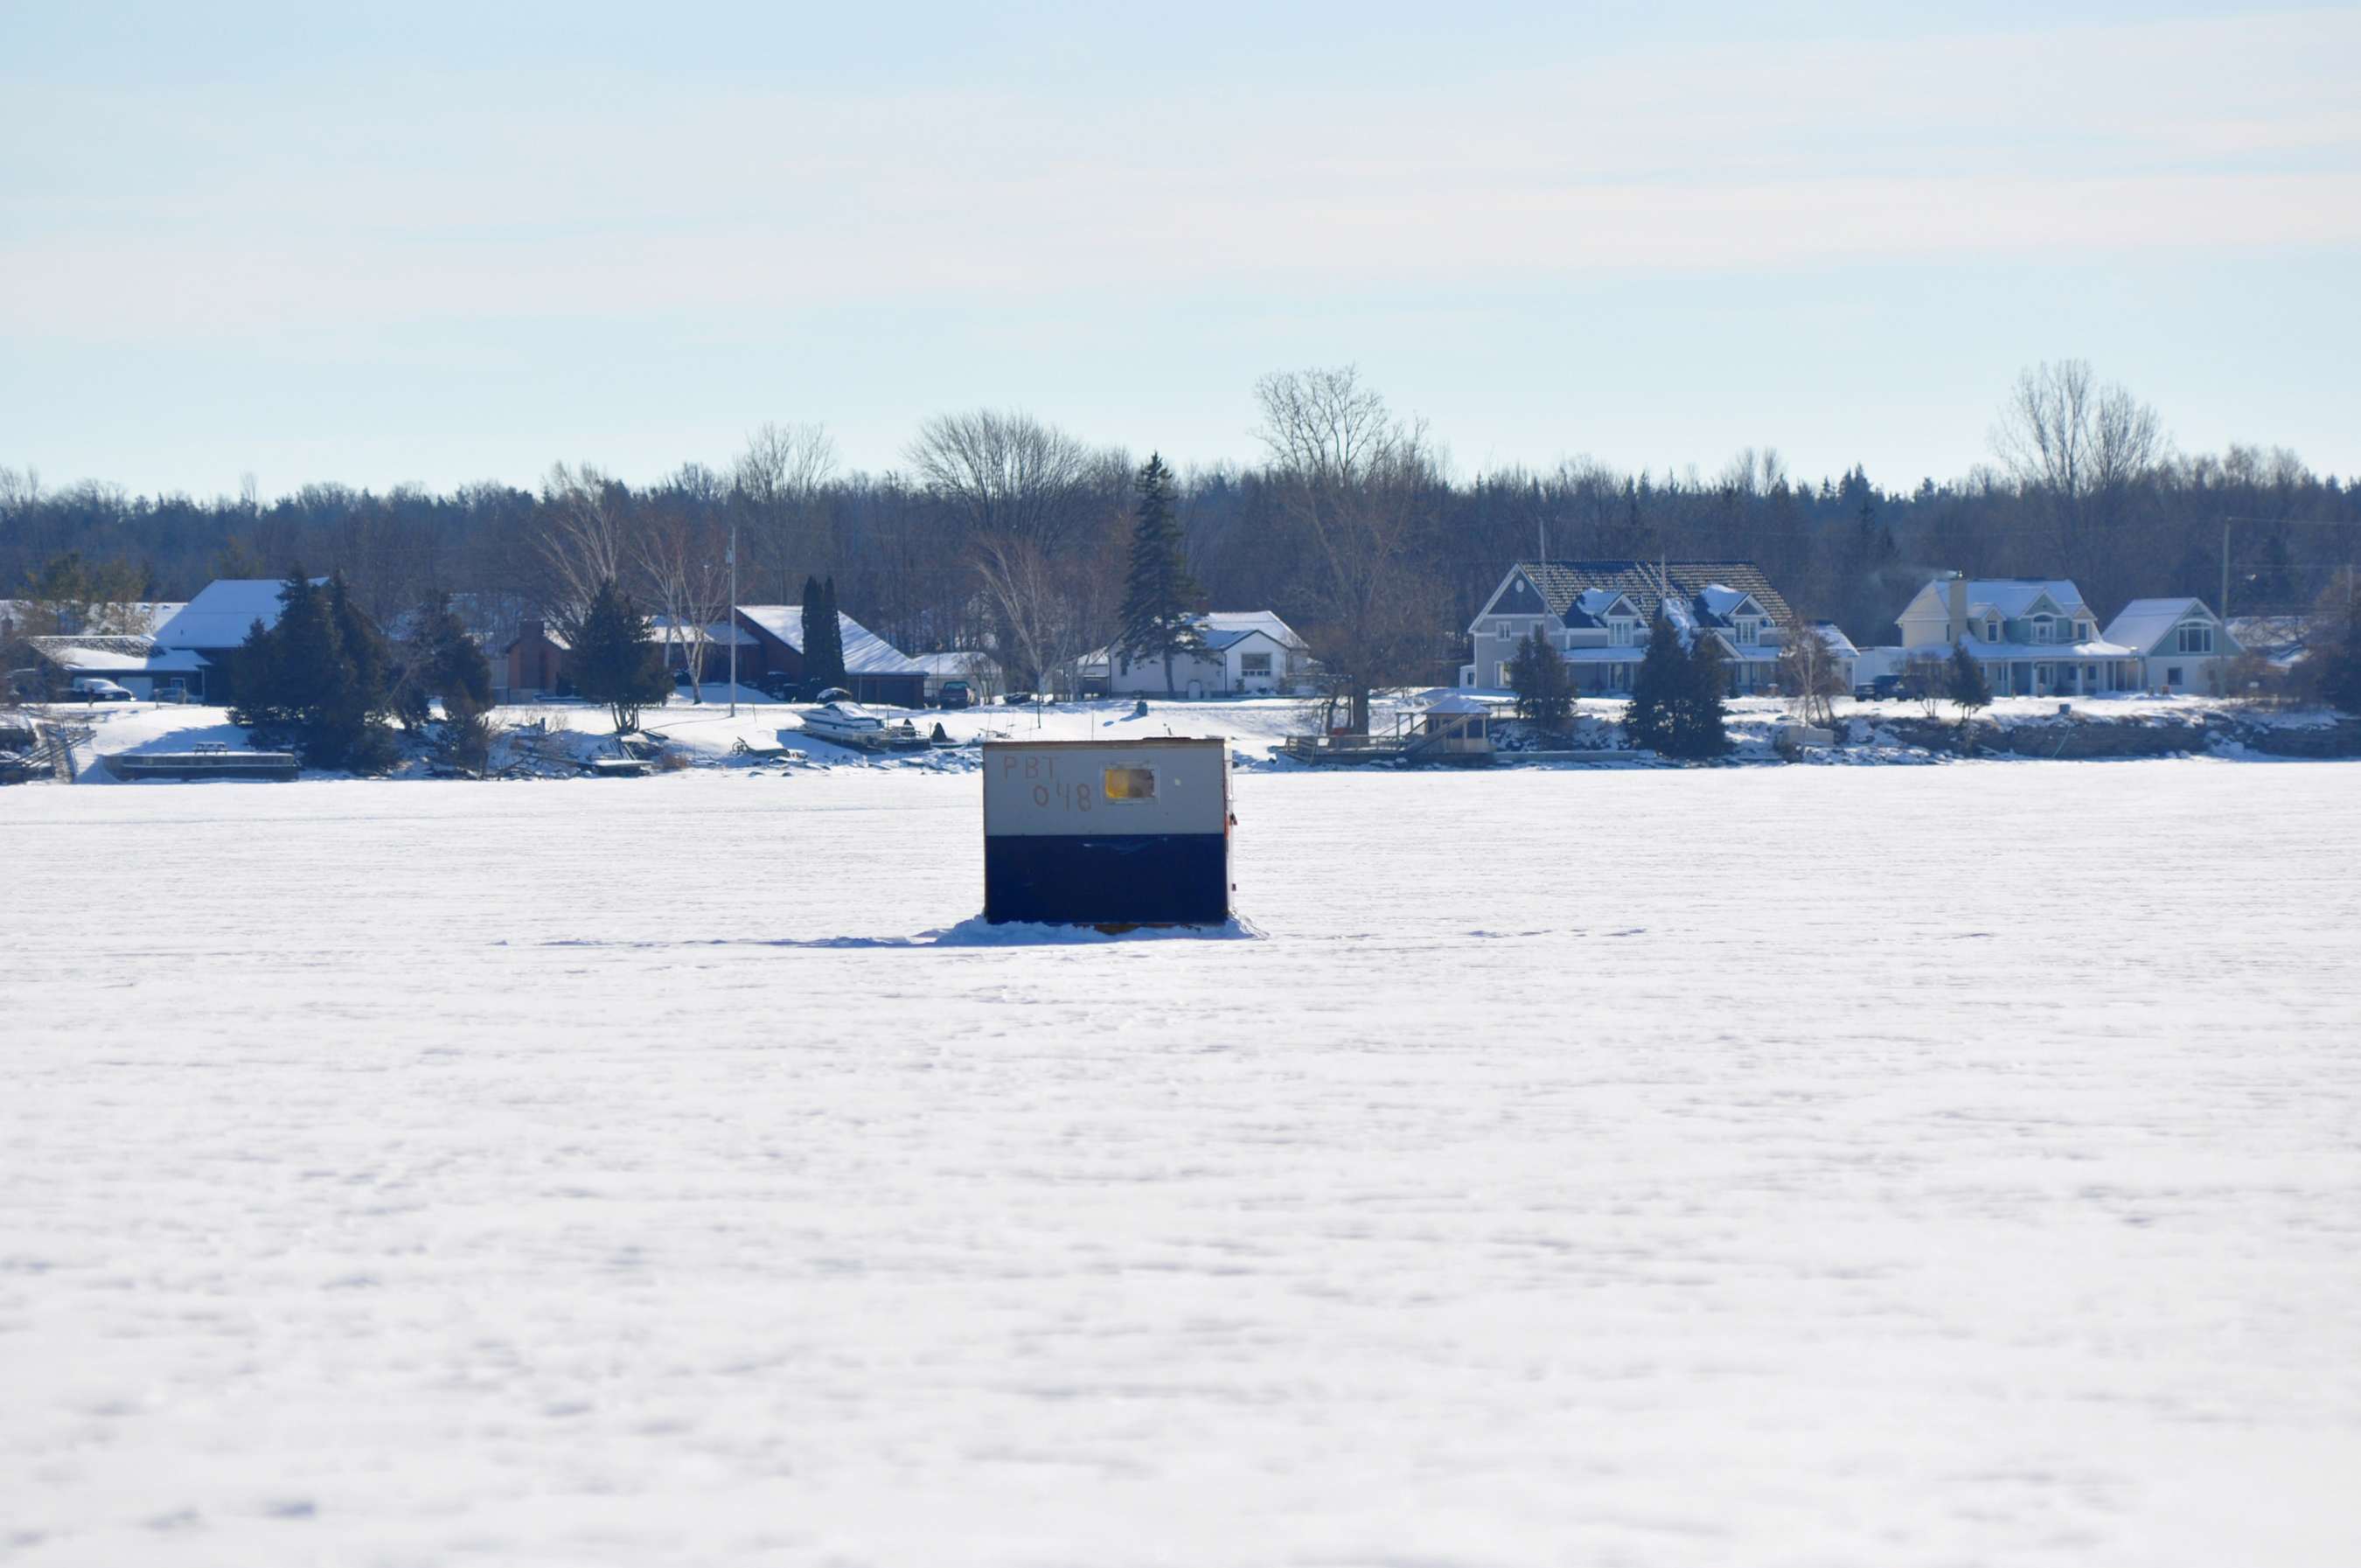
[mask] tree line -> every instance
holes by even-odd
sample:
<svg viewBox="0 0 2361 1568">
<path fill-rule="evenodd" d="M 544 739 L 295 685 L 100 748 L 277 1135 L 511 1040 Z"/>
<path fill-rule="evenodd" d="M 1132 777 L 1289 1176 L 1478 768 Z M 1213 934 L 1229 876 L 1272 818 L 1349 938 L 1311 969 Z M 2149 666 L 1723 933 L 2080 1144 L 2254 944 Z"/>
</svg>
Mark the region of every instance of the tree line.
<svg viewBox="0 0 2361 1568">
<path fill-rule="evenodd" d="M 1998 411 L 1986 463 L 1962 477 L 1887 488 L 1861 467 L 1811 483 L 1790 474 L 1773 451 L 1741 452 L 1714 475 L 1631 473 L 1586 460 L 1458 477 L 1422 422 L 1400 416 L 1351 368 L 1272 374 L 1257 384 L 1258 461 L 1159 471 L 1154 503 L 1179 540 L 1177 572 L 1135 557 L 1141 464 L 1027 414 L 982 411 L 928 420 L 886 473 L 843 472 L 823 427 L 763 425 L 725 470 L 696 463 L 637 487 L 588 465 L 555 466 L 534 490 L 488 483 L 445 493 L 312 485 L 279 499 L 133 496 L 99 482 L 46 490 L 33 473 L 0 469 L 0 587 L 23 593 L 68 555 L 141 598 L 181 599 L 215 576 L 283 576 L 296 562 L 340 578 L 357 610 L 382 626 L 439 595 L 478 633 L 504 633 L 529 614 L 575 628 L 606 583 L 647 614 L 691 627 L 721 619 L 734 563 L 741 602 L 802 602 L 807 580 L 831 582 L 845 611 L 910 652 L 992 647 L 1017 685 L 1051 689 L 1081 654 L 1137 633 L 1124 613 L 1142 569 L 1185 580 L 1220 608 L 1274 609 L 1300 630 L 1346 696 L 1389 684 L 1448 680 L 1466 656 L 1466 628 L 1511 562 L 1527 557 L 1752 559 L 1803 616 L 1834 620 L 1863 645 L 1892 641 L 1894 617 L 1931 572 L 2073 578 L 2103 617 L 2132 598 L 2189 594 L 2217 601 L 2226 575 L 2232 613 L 2306 609 L 2361 553 L 2361 496 L 2279 449 L 2190 455 L 2171 449 L 2154 410 L 2070 361 L 2029 368 Z"/>
</svg>

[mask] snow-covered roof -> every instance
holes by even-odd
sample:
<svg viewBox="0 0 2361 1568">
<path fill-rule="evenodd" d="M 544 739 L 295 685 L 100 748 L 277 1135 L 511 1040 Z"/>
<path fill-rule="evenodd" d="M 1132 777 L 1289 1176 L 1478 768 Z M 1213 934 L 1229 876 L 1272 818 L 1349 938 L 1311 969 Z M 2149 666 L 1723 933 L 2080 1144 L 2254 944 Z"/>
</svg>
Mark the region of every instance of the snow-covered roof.
<svg viewBox="0 0 2361 1568">
<path fill-rule="evenodd" d="M 2029 613 L 2045 594 L 2068 614 L 2090 613 L 2074 582 L 2065 579 L 1966 579 L 1965 584 L 1970 617 L 1979 619 L 1985 610 L 1994 610 L 2004 619 L 2020 620 Z M 1931 595 L 1936 606 L 1948 614 L 1950 579 L 1931 579 L 1912 600 L 1912 609 Z"/>
<path fill-rule="evenodd" d="M 1716 622 L 1724 623 L 1752 598 L 1752 595 L 1719 583 L 1710 583 L 1697 592 L 1696 599 L 1700 602 L 1707 614 Z"/>
<path fill-rule="evenodd" d="M 1821 620 L 1814 623 L 1814 628 L 1832 654 L 1840 657 L 1858 657 L 1859 651 L 1838 623 L 1832 620 Z"/>
<path fill-rule="evenodd" d="M 656 616 L 650 619 L 650 636 L 660 644 L 673 644 L 700 642 L 726 646 L 732 642 L 744 647 L 759 646 L 757 639 L 741 627 L 720 623 L 699 625 L 675 622 L 670 617 Z"/>
<path fill-rule="evenodd" d="M 1489 715 L 1492 710 L 1490 705 L 1469 696 L 1455 693 L 1437 699 L 1421 710 L 1423 714 L 1446 716 L 1473 715 Z"/>
<path fill-rule="evenodd" d="M 2141 650 L 2098 638 L 2072 643 L 1986 642 L 1969 639 L 1964 644 L 1980 662 L 2073 661 L 2130 658 L 2139 656 Z M 1946 641 L 1912 645 L 1904 651 L 1910 659 L 1949 660 L 1953 655 L 1953 647 Z"/>
<path fill-rule="evenodd" d="M 994 656 L 988 651 L 970 650 L 931 652 L 907 656 L 911 662 L 931 675 L 959 678 L 987 673 L 994 663 Z"/>
<path fill-rule="evenodd" d="M 840 632 L 843 644 L 845 671 L 849 674 L 922 674 L 929 672 L 840 610 Z M 740 606 L 737 613 L 800 654 L 803 651 L 802 607 L 787 605 Z"/>
<path fill-rule="evenodd" d="M 110 637 L 83 639 L 41 638 L 29 640 L 45 660 L 66 671 L 82 674 L 192 674 L 209 666 L 194 650 L 159 650 L 147 638 Z"/>
<path fill-rule="evenodd" d="M 1208 632 L 1208 641 L 1212 642 L 1211 633 L 1217 631 L 1260 631 L 1283 646 L 1300 651 L 1307 645 L 1275 612 L 1267 611 L 1214 611 L 1202 614 L 1196 618 Z"/>
<path fill-rule="evenodd" d="M 171 648 L 227 648 L 242 643 L 258 619 L 267 628 L 275 627 L 280 612 L 281 579 L 219 579 L 211 583 L 154 632 L 158 642 Z M 310 579 L 315 587 L 326 583 L 326 577 Z"/>
<path fill-rule="evenodd" d="M 2109 642 L 2125 644 L 2143 653 L 2153 652 L 2179 626 L 2189 620 L 2214 626 L 2220 624 L 2202 600 L 2192 597 L 2136 599 L 2127 604 L 2106 629 L 2105 637 Z M 2243 651 L 2236 639 L 2224 627 L 2224 641 L 2230 645 L 2224 651 L 2233 652 Z"/>
<path fill-rule="evenodd" d="M 1571 625 L 1592 624 L 1612 598 L 1589 609 L 1589 595 L 1602 592 L 1628 597 L 1642 621 L 1653 620 L 1661 601 L 1669 613 L 1709 588 L 1752 595 L 1768 618 L 1783 625 L 1792 623 L 1792 611 L 1754 562 L 1722 559 L 1701 561 L 1578 560 L 1518 562 L 1510 567 L 1470 631 L 1479 631 L 1483 616 L 1548 613 Z M 1517 590 L 1521 578 L 1533 592 Z"/>
</svg>

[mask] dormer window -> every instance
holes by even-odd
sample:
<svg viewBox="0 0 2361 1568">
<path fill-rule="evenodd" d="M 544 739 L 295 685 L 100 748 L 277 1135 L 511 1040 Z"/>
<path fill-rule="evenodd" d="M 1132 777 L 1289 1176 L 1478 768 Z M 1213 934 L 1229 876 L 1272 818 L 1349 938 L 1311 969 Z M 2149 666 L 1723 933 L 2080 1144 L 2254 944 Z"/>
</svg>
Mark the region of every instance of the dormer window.
<svg viewBox="0 0 2361 1568">
<path fill-rule="evenodd" d="M 2055 622 L 2050 617 L 2035 617 L 2032 622 L 2033 641 L 2038 643 L 2052 643 L 2055 640 Z"/>
<path fill-rule="evenodd" d="M 1999 620 L 1995 618 L 1988 618 L 1984 623 L 1983 639 L 1987 643 L 1997 643 L 2001 637 L 2001 628 Z"/>
</svg>

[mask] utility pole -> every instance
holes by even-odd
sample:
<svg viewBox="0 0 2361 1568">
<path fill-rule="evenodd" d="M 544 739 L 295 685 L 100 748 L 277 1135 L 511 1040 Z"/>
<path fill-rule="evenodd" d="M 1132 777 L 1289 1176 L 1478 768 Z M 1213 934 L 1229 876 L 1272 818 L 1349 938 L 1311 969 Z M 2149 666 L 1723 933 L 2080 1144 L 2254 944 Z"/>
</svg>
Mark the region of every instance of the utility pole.
<svg viewBox="0 0 2361 1568">
<path fill-rule="evenodd" d="M 733 521 L 730 530 L 730 543 L 726 554 L 730 582 L 730 613 L 728 627 L 731 640 L 730 646 L 730 717 L 737 717 L 738 663 L 738 630 L 735 624 L 737 606 L 737 584 L 735 560 L 737 526 Z"/>
</svg>

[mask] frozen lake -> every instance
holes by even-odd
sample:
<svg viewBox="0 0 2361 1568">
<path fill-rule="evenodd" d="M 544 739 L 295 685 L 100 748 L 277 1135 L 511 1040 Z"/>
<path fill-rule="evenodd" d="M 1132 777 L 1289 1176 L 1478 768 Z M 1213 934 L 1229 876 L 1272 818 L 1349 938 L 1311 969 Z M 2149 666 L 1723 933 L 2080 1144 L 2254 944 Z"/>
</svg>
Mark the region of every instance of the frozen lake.
<svg viewBox="0 0 2361 1568">
<path fill-rule="evenodd" d="M 345 784 L 9 789 L 0 799 L 0 1560 L 16 1563 L 1638 1564 L 2352 1564 L 2361 1542 L 2361 769 L 2180 762 L 1617 773 L 1239 774 L 1238 903 L 1267 939 L 987 949 L 881 945 L 965 919 L 981 905 L 978 779 L 863 771 L 510 785 Z"/>
</svg>

